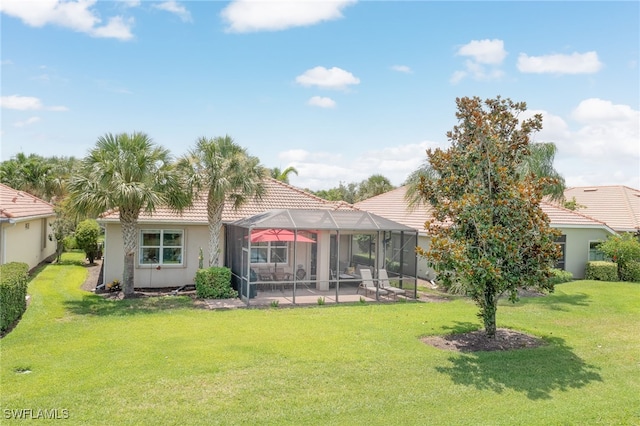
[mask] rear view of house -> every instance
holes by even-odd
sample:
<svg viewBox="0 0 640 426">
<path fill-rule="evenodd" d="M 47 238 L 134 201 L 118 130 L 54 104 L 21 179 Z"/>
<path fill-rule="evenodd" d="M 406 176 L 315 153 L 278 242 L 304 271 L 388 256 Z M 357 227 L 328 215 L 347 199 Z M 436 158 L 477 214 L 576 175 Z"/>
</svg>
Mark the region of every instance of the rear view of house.
<svg viewBox="0 0 640 426">
<path fill-rule="evenodd" d="M 0 264 L 15 262 L 24 262 L 32 269 L 42 262 L 54 258 L 56 250 L 56 242 L 51 236 L 51 225 L 55 219 L 54 206 L 28 193 L 16 190 L 0 183 Z"/>
</svg>

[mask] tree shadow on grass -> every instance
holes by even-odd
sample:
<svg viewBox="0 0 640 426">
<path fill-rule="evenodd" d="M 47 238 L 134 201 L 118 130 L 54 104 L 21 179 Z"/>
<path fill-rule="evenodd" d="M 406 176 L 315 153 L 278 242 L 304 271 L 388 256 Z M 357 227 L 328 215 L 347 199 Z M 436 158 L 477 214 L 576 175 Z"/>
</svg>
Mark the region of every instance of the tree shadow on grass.
<svg viewBox="0 0 640 426">
<path fill-rule="evenodd" d="M 64 302 L 66 309 L 73 314 L 82 315 L 107 316 L 126 316 L 153 313 L 166 310 L 186 308 L 193 308 L 194 304 L 193 300 L 187 296 L 144 297 L 131 299 L 111 299 L 92 294 L 83 296 L 82 300 L 70 300 Z"/>
<path fill-rule="evenodd" d="M 536 297 L 520 298 L 518 302 L 515 305 L 523 306 L 528 304 L 545 305 L 549 310 L 563 311 L 567 311 L 569 306 L 585 307 L 590 305 L 590 296 L 584 293 L 569 294 L 559 293 L 552 293 L 543 297 Z"/>
<path fill-rule="evenodd" d="M 460 353 L 450 357 L 451 366 L 435 368 L 441 373 L 448 374 L 455 384 L 474 387 L 480 390 L 488 390 L 499 394 L 506 390 L 511 390 L 525 394 L 531 400 L 551 399 L 553 391 L 565 391 L 581 388 L 595 381 L 603 381 L 596 367 L 586 363 L 572 352 L 562 339 L 554 337 L 544 339 L 547 345 L 534 349 L 488 352 Z"/>
</svg>

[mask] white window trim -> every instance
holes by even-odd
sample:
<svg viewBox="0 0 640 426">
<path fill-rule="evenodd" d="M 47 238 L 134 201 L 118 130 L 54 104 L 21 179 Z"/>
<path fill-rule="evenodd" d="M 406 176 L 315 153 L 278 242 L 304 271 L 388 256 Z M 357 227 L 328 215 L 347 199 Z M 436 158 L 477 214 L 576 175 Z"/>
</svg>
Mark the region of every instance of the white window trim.
<svg viewBox="0 0 640 426">
<path fill-rule="evenodd" d="M 164 267 L 185 267 L 186 233 L 184 229 L 174 229 L 139 229 L 138 267 L 143 268 L 149 268 L 161 266 Z M 181 256 L 180 263 L 164 263 L 162 258 L 163 254 L 163 242 L 164 238 L 163 237 L 164 233 L 182 233 L 181 246 L 173 246 L 181 249 Z M 144 247 L 159 247 L 160 258 L 157 263 L 142 263 L 142 255 Z M 143 233 L 160 233 L 160 246 L 143 246 Z"/>
<path fill-rule="evenodd" d="M 258 245 L 254 242 L 251 246 L 251 250 L 258 249 L 267 249 L 267 262 L 255 262 L 252 259 L 251 261 L 252 264 L 260 265 L 265 265 L 275 263 L 275 262 L 271 260 L 272 254 L 272 249 L 279 248 L 279 249 L 286 248 L 285 252 L 286 256 L 286 261 L 276 262 L 282 264 L 288 264 L 289 260 L 289 251 L 290 245 L 287 241 L 285 246 L 280 246 L 272 245 L 272 242 L 267 242 L 268 246 Z M 253 258 L 252 253 L 250 253 L 250 259 Z"/>
<path fill-rule="evenodd" d="M 593 261 L 590 259 L 591 251 L 591 244 L 594 243 L 601 243 L 605 241 L 601 240 L 589 240 L 587 246 L 587 257 L 588 261 Z M 603 257 L 606 261 L 606 258 L 603 253 Z"/>
</svg>

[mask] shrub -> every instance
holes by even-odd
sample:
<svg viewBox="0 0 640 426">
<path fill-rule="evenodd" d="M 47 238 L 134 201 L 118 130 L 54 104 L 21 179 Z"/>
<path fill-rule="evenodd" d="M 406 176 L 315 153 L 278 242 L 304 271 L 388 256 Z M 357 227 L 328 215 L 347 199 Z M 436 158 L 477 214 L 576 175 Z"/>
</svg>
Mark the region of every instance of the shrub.
<svg viewBox="0 0 640 426">
<path fill-rule="evenodd" d="M 617 264 L 612 262 L 602 261 L 591 261 L 587 262 L 585 272 L 585 279 L 593 280 L 610 281 L 618 281 L 618 273 Z"/>
<path fill-rule="evenodd" d="M 0 332 L 6 331 L 15 321 L 19 319 L 26 309 L 26 300 L 28 280 L 28 272 L 29 268 L 26 263 L 14 262 L 0 266 Z"/>
<path fill-rule="evenodd" d="M 624 281 L 628 281 L 626 272 L 625 271 L 627 263 L 634 261 L 640 261 L 640 241 L 630 233 L 626 233 L 619 235 L 612 235 L 604 242 L 598 245 L 598 249 L 614 262 L 617 262 L 618 274 L 619 278 Z"/>
<path fill-rule="evenodd" d="M 65 236 L 63 240 L 64 250 L 66 251 L 70 251 L 78 248 L 78 246 L 76 240 L 74 236 Z"/>
<path fill-rule="evenodd" d="M 231 270 L 226 267 L 211 267 L 206 269 L 201 269 L 197 271 L 195 279 L 196 291 L 197 297 L 202 298 L 214 299 L 235 298 L 239 295 L 231 286 Z"/>
<path fill-rule="evenodd" d="M 100 227 L 96 220 L 88 219 L 79 223 L 76 229 L 75 238 L 79 248 L 84 251 L 90 263 L 93 264 L 96 257 L 97 257 L 99 249 L 98 244 L 98 239 L 100 235 Z"/>
<path fill-rule="evenodd" d="M 550 282 L 554 285 L 572 281 L 573 279 L 573 275 L 571 272 L 563 270 L 557 269 L 551 269 L 551 273 Z"/>
<path fill-rule="evenodd" d="M 620 272 L 620 278 L 622 281 L 633 282 L 640 282 L 640 262 L 635 260 L 631 260 L 626 263 Z"/>
</svg>

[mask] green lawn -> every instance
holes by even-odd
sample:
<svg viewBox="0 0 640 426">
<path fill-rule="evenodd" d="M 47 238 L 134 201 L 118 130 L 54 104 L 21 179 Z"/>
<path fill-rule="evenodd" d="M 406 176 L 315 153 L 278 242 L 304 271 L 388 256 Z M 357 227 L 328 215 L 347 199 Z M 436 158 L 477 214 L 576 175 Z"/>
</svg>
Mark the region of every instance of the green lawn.
<svg viewBox="0 0 640 426">
<path fill-rule="evenodd" d="M 206 311 L 192 308 L 189 298 L 179 297 L 125 301 L 109 301 L 79 290 L 87 272 L 84 267 L 71 263 L 46 266 L 30 284 L 31 304 L 17 327 L 1 341 L 1 416 L 3 425 L 14 409 L 68 410 L 67 424 L 264 424 L 469 425 L 640 424 L 640 284 L 581 281 L 559 285 L 553 296 L 526 299 L 514 305 L 504 301 L 498 312 L 498 325 L 535 334 L 549 343 L 542 348 L 513 351 L 463 354 L 438 350 L 420 342 L 420 336 L 472 330 L 480 327 L 475 305 L 466 300 L 437 303 L 363 304 L 293 308 Z"/>
</svg>

